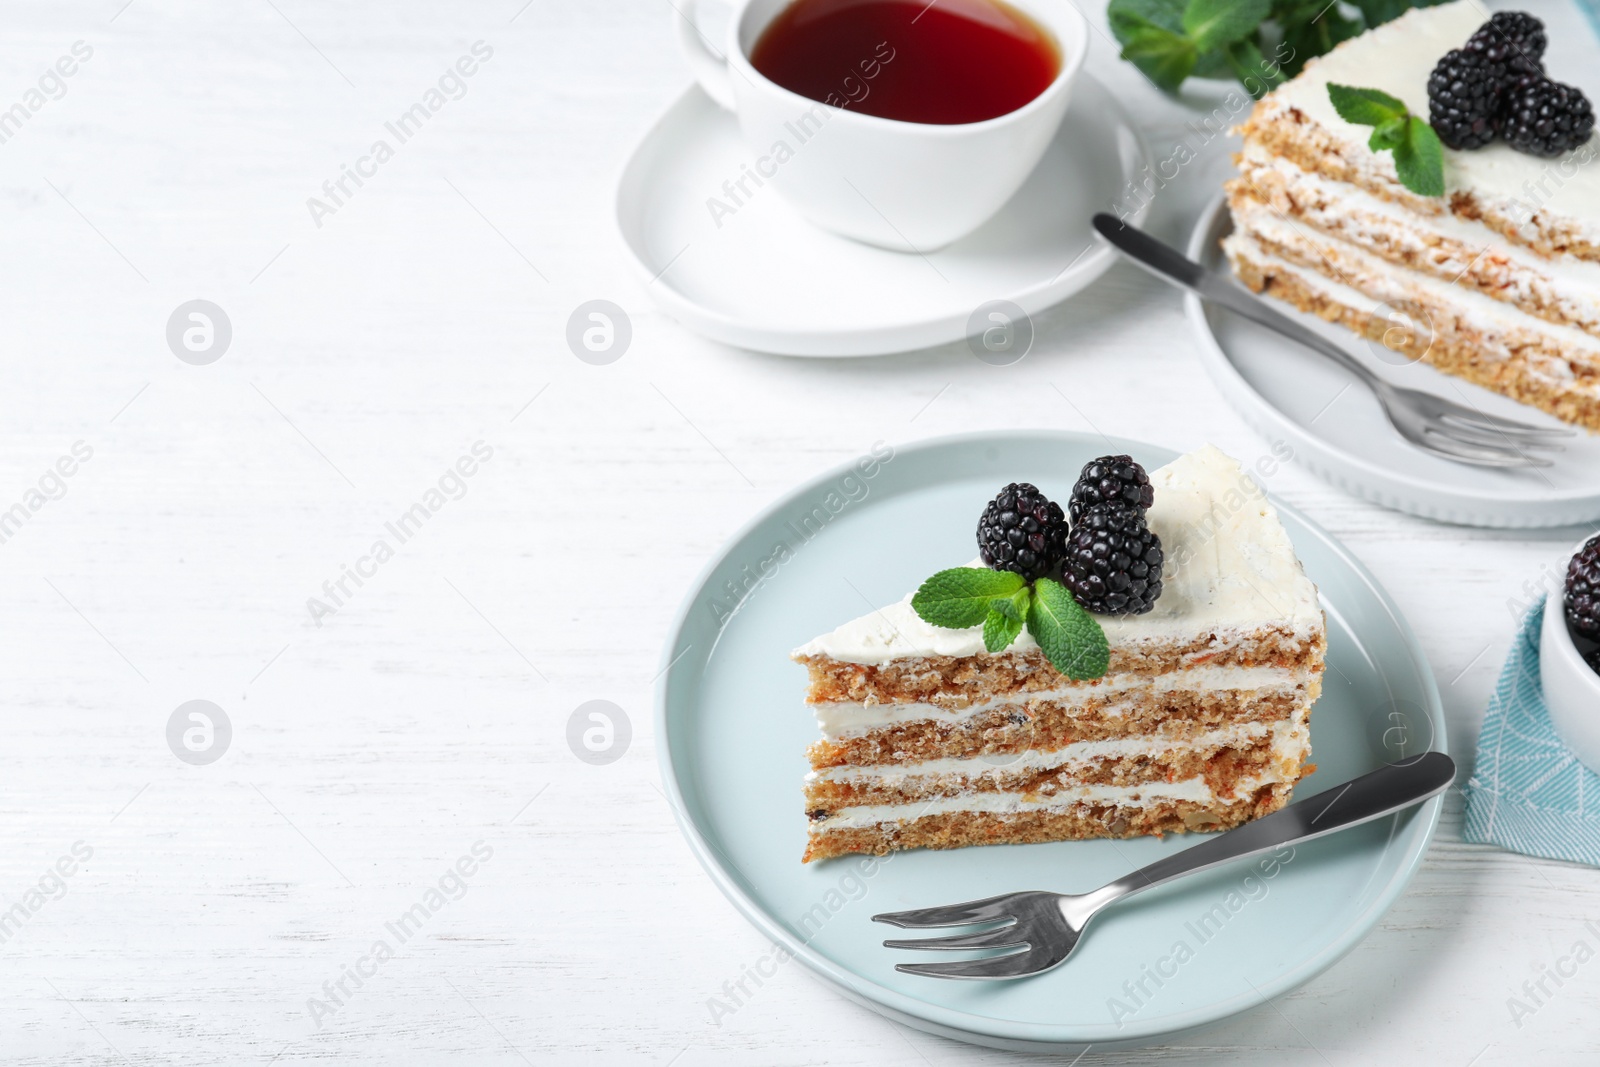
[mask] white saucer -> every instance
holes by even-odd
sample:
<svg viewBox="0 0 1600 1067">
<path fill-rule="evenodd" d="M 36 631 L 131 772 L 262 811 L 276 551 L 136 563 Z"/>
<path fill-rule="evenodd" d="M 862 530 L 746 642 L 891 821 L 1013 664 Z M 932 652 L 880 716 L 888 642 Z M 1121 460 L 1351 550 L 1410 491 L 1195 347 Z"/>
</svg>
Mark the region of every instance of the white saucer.
<svg viewBox="0 0 1600 1067">
<path fill-rule="evenodd" d="M 1297 460 L 1340 489 L 1393 509 L 1450 523 L 1505 528 L 1535 528 L 1590 523 L 1600 517 L 1600 436 L 1578 431 L 1550 469 L 1503 471 L 1471 467 L 1432 457 L 1406 444 L 1391 427 L 1373 395 L 1345 371 L 1272 332 L 1191 296 L 1185 297 L 1188 317 L 1199 337 L 1202 361 L 1215 384 L 1248 424 L 1270 440 L 1287 442 Z M 1339 344 L 1391 382 L 1475 405 L 1484 411 L 1539 425 L 1563 426 L 1559 420 L 1420 363 L 1403 366 L 1387 365 L 1348 331 L 1274 301 L 1274 306 Z M 1224 274 L 1232 273 L 1218 245 L 1233 223 L 1220 197 L 1201 217 L 1189 242 L 1188 257 Z"/>
<path fill-rule="evenodd" d="M 1094 239 L 1089 217 L 1118 203 L 1149 156 L 1142 140 L 1107 89 L 1082 73 L 1061 130 L 1036 171 L 1000 213 L 966 239 L 922 256 L 879 249 L 828 233 L 802 220 L 771 187 L 755 188 L 733 214 L 714 219 L 706 201 L 714 196 L 730 204 L 722 184 L 740 177 L 749 161 L 734 118 L 694 87 L 685 92 L 646 135 L 623 171 L 617 194 L 617 221 L 631 260 L 653 298 L 675 319 L 712 339 L 755 350 L 806 356 L 873 356 L 953 342 L 969 335 L 969 320 L 982 303 L 1008 300 L 1032 315 L 1077 292 L 1107 269 L 1115 254 Z M 1126 213 L 1129 221 L 1141 221 L 1147 200 Z"/>
</svg>

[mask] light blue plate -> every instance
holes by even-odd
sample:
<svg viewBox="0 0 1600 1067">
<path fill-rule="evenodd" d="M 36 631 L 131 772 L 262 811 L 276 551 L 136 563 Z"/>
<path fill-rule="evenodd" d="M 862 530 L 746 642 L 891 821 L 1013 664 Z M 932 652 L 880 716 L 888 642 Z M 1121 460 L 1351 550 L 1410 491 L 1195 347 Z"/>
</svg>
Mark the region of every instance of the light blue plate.
<svg viewBox="0 0 1600 1067">
<path fill-rule="evenodd" d="M 755 967 L 767 976 L 796 957 L 853 999 L 914 1027 L 988 1046 L 1033 1050 L 1144 1044 L 1223 1019 L 1306 982 L 1354 947 L 1402 892 L 1432 838 L 1442 801 L 1301 846 L 1280 862 L 1237 865 L 1157 889 L 1105 914 L 1065 966 L 1035 978 L 1005 983 L 949 982 L 895 973 L 894 964 L 933 956 L 882 948 L 892 929 L 869 921 L 874 913 L 962 901 L 1017 889 L 1088 890 L 1200 839 L 1194 836 L 909 852 L 882 859 L 855 857 L 801 865 L 806 829 L 800 787 L 817 726 L 803 701 L 806 673 L 787 654 L 810 638 L 904 594 L 929 574 L 974 557 L 973 531 L 984 503 L 1007 481 L 1028 480 L 1063 500 L 1085 461 L 1106 451 L 1128 452 L 1152 469 L 1176 454 L 1155 446 L 1061 432 L 1027 431 L 939 438 L 899 449 L 867 477 L 854 465 L 829 472 L 781 499 L 738 533 L 696 582 L 673 628 L 657 693 L 657 730 L 666 789 L 691 847 L 723 892 L 778 948 Z M 1435 681 L 1410 629 L 1376 581 L 1339 543 L 1297 512 L 1277 506 L 1327 614 L 1329 647 L 1324 689 L 1311 720 L 1315 773 L 1298 790 L 1307 797 L 1404 755 L 1444 746 L 1444 726 Z"/>
</svg>

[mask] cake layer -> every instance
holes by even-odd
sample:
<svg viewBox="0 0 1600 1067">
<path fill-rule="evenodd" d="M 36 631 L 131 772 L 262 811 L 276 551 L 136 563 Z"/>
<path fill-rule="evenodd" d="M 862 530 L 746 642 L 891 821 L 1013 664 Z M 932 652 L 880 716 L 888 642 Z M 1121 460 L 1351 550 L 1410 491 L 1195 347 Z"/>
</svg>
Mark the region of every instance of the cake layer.
<svg viewBox="0 0 1600 1067">
<path fill-rule="evenodd" d="M 839 766 L 812 772 L 806 782 L 806 808 L 812 817 L 846 807 L 902 803 L 972 792 L 1013 792 L 1046 797 L 1084 785 L 1132 785 L 1164 783 L 1200 778 L 1217 790 L 1242 778 L 1263 777 L 1275 770 L 1282 779 L 1296 778 L 1310 746 L 1304 707 L 1290 721 L 1240 723 L 1179 739 L 1159 734 L 1099 741 L 1076 741 L 1055 749 L 1030 749 L 1022 752 L 973 758 L 941 758 L 884 766 Z"/>
<path fill-rule="evenodd" d="M 1136 694 L 1110 699 L 1096 698 L 1068 703 L 1047 700 L 1000 707 L 954 721 L 917 720 L 889 725 L 849 737 L 816 741 L 807 752 L 814 770 L 845 765 L 900 764 L 932 759 L 1007 755 L 1034 749 L 1051 750 L 1082 741 L 1104 741 L 1158 734 L 1178 742 L 1226 726 L 1251 722 L 1270 723 L 1288 718 L 1320 695 L 1320 673 L 1308 673 L 1304 684 L 1291 688 L 1256 690 L 1225 689 Z"/>
<path fill-rule="evenodd" d="M 1003 696 L 1026 697 L 1066 689 L 1093 693 L 1103 679 L 1075 683 L 1054 670 L 1036 645 L 1023 650 L 1021 637 L 1006 653 L 920 656 L 874 664 L 838 660 L 800 650 L 795 656 L 810 672 L 808 702 L 818 705 L 845 703 L 940 703 L 953 707 Z M 1147 678 L 1206 667 L 1307 671 L 1321 663 L 1325 647 L 1319 610 L 1316 628 L 1265 627 L 1248 632 L 1219 633 L 1207 630 L 1161 646 L 1141 649 L 1112 645 L 1107 677 L 1136 673 Z M 905 602 L 905 614 L 924 626 Z M 886 615 L 902 605 L 893 605 L 882 610 Z"/>
<path fill-rule="evenodd" d="M 1015 793 L 974 794 L 963 798 L 942 798 L 910 804 L 854 807 L 813 823 L 804 858 L 806 862 L 852 853 L 885 854 L 892 850 L 914 848 L 944 849 L 989 844 L 1029 843 L 1225 830 L 1280 809 L 1286 802 L 1293 783 L 1248 781 L 1238 783 L 1229 797 L 1218 797 L 1203 781 L 1193 780 L 1162 785 L 1120 786 L 1087 786 L 1076 793 L 1032 802 Z"/>
<path fill-rule="evenodd" d="M 1221 690 L 1293 694 L 1304 690 L 1313 670 L 1281 667 L 1224 667 L 1207 665 L 1152 675 L 1141 672 L 1110 673 L 1095 681 L 1073 682 L 1063 679 L 1054 687 L 976 697 L 961 691 L 934 693 L 925 700 L 899 700 L 833 701 L 811 705 L 825 739 L 846 740 L 877 729 L 919 722 L 957 724 L 999 710 L 1009 713 L 1050 704 L 1066 710 L 1098 699 L 1103 705 L 1180 692 L 1198 693 Z"/>
<path fill-rule="evenodd" d="M 1464 379 L 1593 430 L 1600 431 L 1600 342 L 1573 328 L 1551 324 L 1476 293 L 1412 272 L 1404 272 L 1352 247 L 1272 220 L 1249 218 L 1249 232 L 1235 231 L 1223 245 L 1239 279 L 1255 291 L 1263 291 L 1421 360 Z M 1399 309 L 1426 328 L 1396 331 L 1390 309 Z"/>
<path fill-rule="evenodd" d="M 1594 138 L 1557 160 L 1519 153 L 1500 141 L 1475 151 L 1444 150 L 1445 197 L 1422 197 L 1400 184 L 1391 154 L 1367 147 L 1372 130 L 1340 119 L 1327 94 L 1329 82 L 1380 90 L 1401 99 L 1414 115 L 1428 115 L 1427 80 L 1439 57 L 1464 43 L 1489 15 L 1475 0 L 1459 1 L 1411 11 L 1309 62 L 1298 77 L 1263 97 L 1241 129 L 1248 145 L 1290 160 L 1301 169 L 1353 185 L 1425 217 L 1447 215 L 1480 222 L 1506 238 L 1546 255 L 1564 254 L 1600 262 L 1600 169 L 1591 165 L 1600 155 L 1600 138 Z"/>
<path fill-rule="evenodd" d="M 1249 146 L 1236 158 L 1242 174 L 1228 185 L 1230 207 L 1236 220 L 1264 212 L 1300 228 L 1345 242 L 1400 266 L 1476 292 L 1553 323 L 1575 327 L 1600 338 L 1600 263 L 1563 255 L 1548 257 L 1508 243 L 1487 225 L 1448 214 L 1420 215 L 1351 185 L 1305 171 L 1287 159 L 1273 157 L 1257 147 Z"/>
</svg>

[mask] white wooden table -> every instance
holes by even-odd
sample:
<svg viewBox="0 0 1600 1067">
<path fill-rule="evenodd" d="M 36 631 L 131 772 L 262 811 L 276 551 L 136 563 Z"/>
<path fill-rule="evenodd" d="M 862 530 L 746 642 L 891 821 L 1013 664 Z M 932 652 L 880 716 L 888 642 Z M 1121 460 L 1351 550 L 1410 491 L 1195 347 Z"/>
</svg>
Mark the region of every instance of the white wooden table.
<svg viewBox="0 0 1600 1067">
<path fill-rule="evenodd" d="M 688 81 L 659 0 L 418 4 L 98 0 L 8 7 L 0 57 L 0 110 L 22 105 L 0 145 L 1 302 L 0 479 L 0 565 L 0 763 L 0 1060 L 8 1064 L 416 1063 L 949 1064 L 1016 1060 L 893 1026 L 789 966 L 726 1019 L 708 1006 L 769 947 L 722 899 L 688 853 L 659 789 L 648 700 L 667 623 L 693 574 L 741 521 L 797 481 L 868 446 L 969 429 L 1026 424 L 1088 429 L 1049 383 L 1069 392 L 1098 429 L 1187 449 L 1208 440 L 1247 458 L 1265 450 L 1203 379 L 1174 294 L 1125 266 L 1041 320 L 1034 352 L 1009 369 L 982 365 L 961 346 L 863 362 L 767 358 L 708 344 L 658 313 L 626 272 L 610 220 L 613 181 L 632 144 Z M 1302 990 L 1174 1047 L 1086 1057 L 1084 1063 L 1591 1063 L 1600 1051 L 1600 966 L 1581 970 L 1543 1010 L 1515 1025 L 1506 1000 L 1577 942 L 1600 911 L 1600 874 L 1460 844 L 1458 797 L 1424 868 L 1400 903 L 1352 955 Z M 1511 635 L 1507 604 L 1578 536 L 1447 529 L 1374 508 L 1288 468 L 1269 487 L 1341 536 L 1391 590 L 1418 632 L 1441 682 L 1456 758 L 1469 760 L 1484 702 Z M 1139 115 L 1159 157 L 1185 139 L 1199 156 L 1157 195 L 1153 226 L 1177 238 L 1227 171 L 1229 146 L 1194 127 L 1204 113 L 1156 94 L 1098 39 L 1091 66 Z M 596 297 L 624 306 L 635 330 L 630 350 L 609 367 L 581 363 L 563 341 L 569 313 Z M 632 742 L 614 763 L 582 763 L 566 741 L 572 710 L 595 698 L 616 702 L 631 720 Z M 165 334 L 175 308 L 197 298 L 223 308 L 233 335 L 221 358 L 202 366 L 176 359 Z M 167 739 L 175 708 L 211 700 L 232 724 L 225 753 L 207 766 L 180 761 Z M 478 59 L 404 143 L 385 131 L 481 41 Z M 368 175 L 332 201 L 344 165 Z M 393 158 L 362 161 L 385 138 Z"/>
</svg>

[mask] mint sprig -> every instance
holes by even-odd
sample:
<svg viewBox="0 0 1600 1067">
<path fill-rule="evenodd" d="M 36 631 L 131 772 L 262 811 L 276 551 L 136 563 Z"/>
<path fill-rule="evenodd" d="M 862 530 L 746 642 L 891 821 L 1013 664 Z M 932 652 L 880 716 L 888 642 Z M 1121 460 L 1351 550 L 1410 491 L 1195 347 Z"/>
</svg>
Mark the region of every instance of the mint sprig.
<svg viewBox="0 0 1600 1067">
<path fill-rule="evenodd" d="M 1076 602 L 1063 585 L 1043 577 L 1030 586 L 1014 572 L 964 567 L 941 571 L 924 581 L 912 598 L 912 609 L 925 621 L 940 628 L 965 629 L 981 624 L 985 650 L 995 654 L 1010 646 L 1026 627 L 1050 662 L 1059 672 L 1077 681 L 1103 677 L 1109 665 L 1109 645 L 1099 622 Z"/>
<path fill-rule="evenodd" d="M 1368 143 L 1373 151 L 1391 151 L 1398 177 L 1407 189 L 1419 195 L 1432 197 L 1441 196 L 1445 193 L 1442 145 L 1436 133 L 1424 119 L 1411 114 L 1404 102 L 1380 90 L 1329 83 L 1328 88 L 1329 99 L 1342 119 L 1353 124 L 1374 127 Z"/>
<path fill-rule="evenodd" d="M 986 650 L 992 653 L 1000 652 L 1011 645 L 1020 634 L 1024 626 L 1024 620 L 1012 618 L 993 609 L 984 620 L 983 629 L 983 637 Z"/>
<path fill-rule="evenodd" d="M 995 598 L 991 603 L 991 612 L 1000 614 L 1006 618 L 1020 622 L 1026 620 L 1031 594 L 1030 589 L 1025 585 L 1008 597 Z"/>
<path fill-rule="evenodd" d="M 1194 71 L 1200 56 L 1194 44 L 1183 35 L 1143 20 L 1128 19 L 1129 31 L 1123 38 L 1122 58 L 1133 63 L 1159 87 L 1170 92 L 1175 91 Z"/>
<path fill-rule="evenodd" d="M 1270 14 L 1271 0 L 1188 0 L 1181 18 L 1183 30 L 1199 52 L 1211 52 L 1252 35 L 1258 26 Z"/>
<path fill-rule="evenodd" d="M 1262 59 L 1262 25 L 1269 18 L 1274 0 L 1111 0 L 1107 18 L 1118 41 L 1124 46 L 1121 54 L 1164 90 L 1176 91 L 1189 76 L 1236 77 L 1257 98 L 1283 81 L 1282 63 Z"/>
<path fill-rule="evenodd" d="M 1341 118 L 1356 124 L 1378 127 L 1391 120 L 1401 118 L 1409 113 L 1405 104 L 1397 98 L 1380 90 L 1367 88 L 1356 88 L 1330 82 L 1328 89 L 1330 99 Z"/>
<path fill-rule="evenodd" d="M 1325 0 L 1110 0 L 1106 14 L 1115 38 L 1123 46 L 1122 58 L 1133 63 L 1162 89 L 1175 92 L 1188 77 L 1234 77 L 1257 99 L 1299 72 L 1309 60 L 1415 6 L 1428 6 L 1440 0 L 1354 0 L 1351 5 L 1328 4 Z"/>
<path fill-rule="evenodd" d="M 1011 572 L 962 567 L 940 571 L 922 583 L 912 599 L 912 607 L 920 617 L 936 627 L 960 629 L 969 628 L 985 621 L 996 598 L 1010 597 L 1027 585 L 1020 576 Z"/>
</svg>

